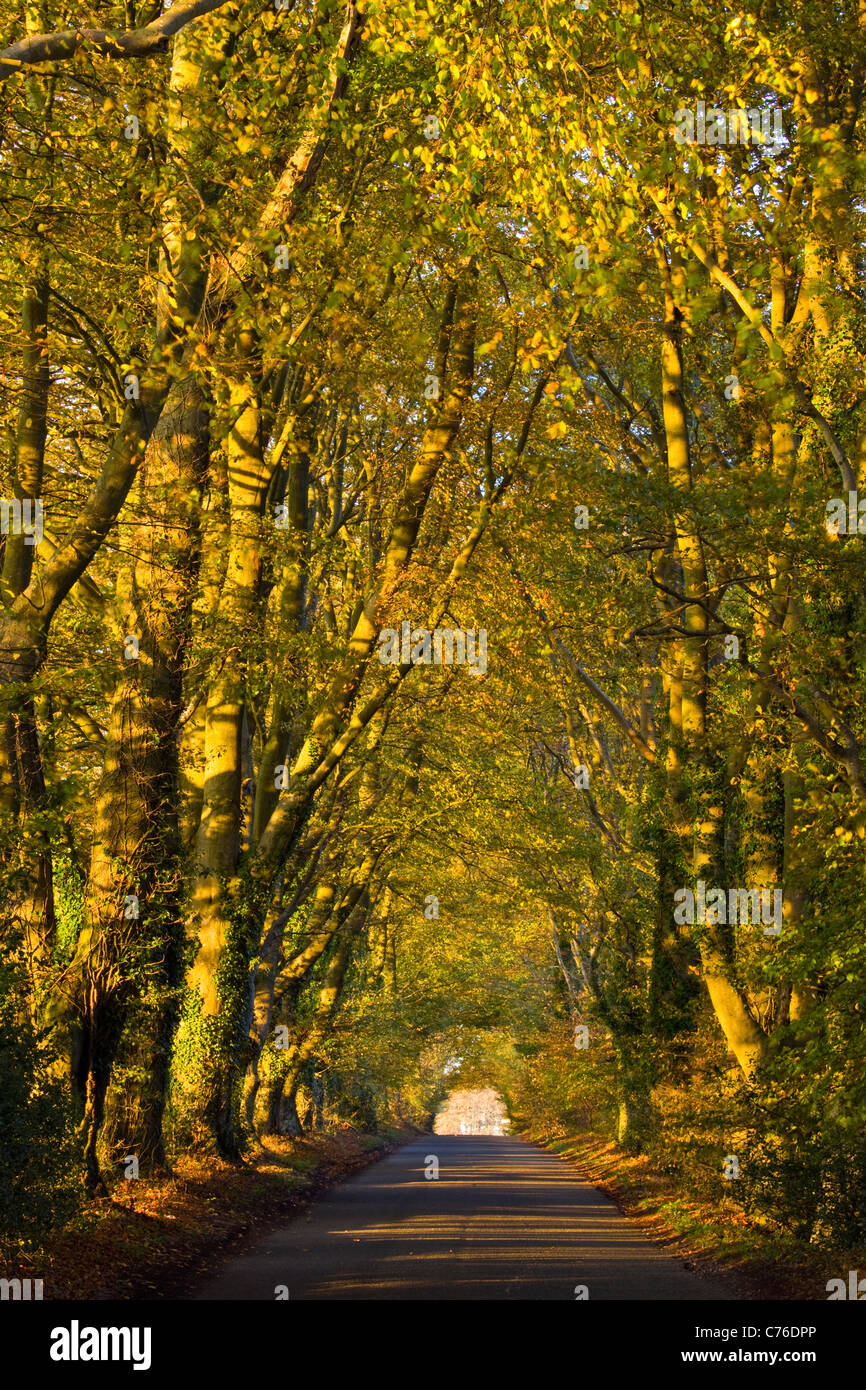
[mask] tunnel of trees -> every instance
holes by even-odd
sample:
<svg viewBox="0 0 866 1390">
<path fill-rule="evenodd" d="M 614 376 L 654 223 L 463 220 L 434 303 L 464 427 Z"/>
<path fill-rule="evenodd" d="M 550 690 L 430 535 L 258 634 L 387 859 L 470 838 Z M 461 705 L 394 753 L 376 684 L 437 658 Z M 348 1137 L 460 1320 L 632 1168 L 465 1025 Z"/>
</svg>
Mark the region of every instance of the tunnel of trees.
<svg viewBox="0 0 866 1390">
<path fill-rule="evenodd" d="M 14 1248 L 112 1186 L 133 1154 L 143 1175 L 162 1175 L 186 1151 L 240 1161 L 273 1136 L 328 1123 L 427 1125 L 452 1087 L 495 1087 L 515 1122 L 586 1129 L 646 1155 L 691 1192 L 718 1192 L 726 1153 L 739 1155 L 731 1201 L 804 1239 L 852 1247 L 866 1235 L 863 853 L 866 834 L 866 573 L 857 490 L 866 473 L 864 170 L 866 12 L 852 0 L 714 3 L 439 0 L 184 0 L 101 4 L 85 26 L 61 7 L 11 0 L 0 59 L 2 629 L 0 1131 L 2 1225 Z"/>
</svg>

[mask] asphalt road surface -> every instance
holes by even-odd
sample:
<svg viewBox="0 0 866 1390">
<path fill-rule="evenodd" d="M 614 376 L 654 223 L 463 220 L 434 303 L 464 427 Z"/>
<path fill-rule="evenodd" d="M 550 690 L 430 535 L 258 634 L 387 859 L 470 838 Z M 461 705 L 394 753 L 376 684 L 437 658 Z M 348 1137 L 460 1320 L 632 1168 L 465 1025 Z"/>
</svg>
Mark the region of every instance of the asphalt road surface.
<svg viewBox="0 0 866 1390">
<path fill-rule="evenodd" d="M 277 1286 L 286 1286 L 289 1300 L 575 1300 L 577 1286 L 585 1286 L 589 1300 L 704 1300 L 730 1297 L 717 1280 L 691 1271 L 647 1238 L 599 1190 L 579 1181 L 569 1163 L 510 1136 L 426 1136 L 414 1141 L 327 1193 L 302 1215 L 257 1243 L 245 1256 L 234 1259 L 194 1296 L 198 1300 L 275 1300 Z M 428 1154 L 439 1158 L 439 1179 L 425 1178 Z"/>
</svg>

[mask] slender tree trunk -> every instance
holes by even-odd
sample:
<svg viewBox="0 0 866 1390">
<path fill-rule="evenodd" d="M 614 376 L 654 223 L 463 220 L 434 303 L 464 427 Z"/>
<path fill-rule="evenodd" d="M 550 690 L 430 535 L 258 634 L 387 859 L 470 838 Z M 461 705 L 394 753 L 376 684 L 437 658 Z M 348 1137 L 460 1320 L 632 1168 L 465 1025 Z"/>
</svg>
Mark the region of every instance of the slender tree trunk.
<svg viewBox="0 0 866 1390">
<path fill-rule="evenodd" d="M 199 389 L 190 380 L 175 389 L 151 442 L 141 481 L 141 510 L 150 523 L 137 525 L 132 542 L 135 560 L 117 587 L 122 608 L 119 639 L 135 638 L 139 655 L 119 669 L 109 721 L 104 770 L 98 795 L 87 897 L 87 924 L 79 939 L 72 971 L 80 981 L 79 1020 L 89 1038 L 92 1072 L 85 1085 L 88 1153 L 94 1152 L 94 1138 L 105 1110 L 105 1090 L 115 1056 L 96 1056 L 97 1040 L 121 1041 L 100 1022 L 104 1011 L 128 1025 L 121 1055 L 126 1067 L 109 1101 L 106 1140 L 118 1156 L 136 1155 L 140 1172 L 160 1171 L 165 1167 L 162 1127 L 183 940 L 181 928 L 182 874 L 177 816 L 177 724 L 181 707 L 182 675 L 198 552 L 198 497 L 207 457 L 207 419 Z"/>
<path fill-rule="evenodd" d="M 676 518 L 676 539 L 686 605 L 682 620 L 687 635 L 680 639 L 682 658 L 682 688 L 671 692 L 670 719 L 675 746 L 682 750 L 683 765 L 675 767 L 670 797 L 680 816 L 691 816 L 692 875 L 715 885 L 724 881 L 724 800 L 721 774 L 715 765 L 707 731 L 707 689 L 709 608 L 707 578 L 701 538 L 688 502 L 692 487 L 691 462 L 683 389 L 682 314 L 676 298 L 683 293 L 683 271 L 675 258 L 672 270 L 660 252 L 659 263 L 665 290 L 665 312 L 661 350 L 663 414 L 670 482 L 684 500 Z M 714 1011 L 730 1047 L 746 1076 L 751 1078 L 767 1050 L 767 1040 L 736 980 L 732 932 L 727 924 L 711 921 L 709 915 L 695 925 L 703 976 Z"/>
</svg>

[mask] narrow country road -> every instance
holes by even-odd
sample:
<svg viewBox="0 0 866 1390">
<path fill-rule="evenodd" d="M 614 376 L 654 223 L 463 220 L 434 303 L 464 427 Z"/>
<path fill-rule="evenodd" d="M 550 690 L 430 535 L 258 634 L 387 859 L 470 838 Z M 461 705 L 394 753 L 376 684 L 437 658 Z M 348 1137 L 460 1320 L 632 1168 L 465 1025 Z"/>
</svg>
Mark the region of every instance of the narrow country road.
<svg viewBox="0 0 866 1390">
<path fill-rule="evenodd" d="M 466 1300 L 575 1300 L 577 1286 L 586 1286 L 589 1300 L 701 1300 L 730 1297 L 717 1280 L 693 1273 L 652 1243 L 598 1190 L 579 1181 L 569 1163 L 510 1136 L 423 1136 L 329 1192 L 305 1214 L 257 1243 L 247 1254 L 232 1261 L 194 1296 L 199 1300 L 275 1300 L 277 1286 L 286 1286 L 289 1299 Z M 439 1179 L 425 1178 L 427 1156 L 439 1159 Z"/>
</svg>

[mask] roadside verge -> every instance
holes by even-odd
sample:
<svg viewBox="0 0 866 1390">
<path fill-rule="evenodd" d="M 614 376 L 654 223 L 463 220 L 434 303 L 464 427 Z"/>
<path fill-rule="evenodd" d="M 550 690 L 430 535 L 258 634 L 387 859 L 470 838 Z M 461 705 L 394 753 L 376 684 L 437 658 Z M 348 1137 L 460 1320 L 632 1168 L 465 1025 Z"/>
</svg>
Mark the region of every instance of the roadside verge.
<svg viewBox="0 0 866 1390">
<path fill-rule="evenodd" d="M 719 1275 L 738 1298 L 762 1300 L 827 1300 L 827 1282 L 863 1265 L 863 1252 L 831 1252 L 810 1246 L 777 1228 L 751 1220 L 724 1196 L 714 1205 L 696 1200 L 679 1190 L 643 1156 L 630 1155 L 609 1140 L 594 1134 L 566 1135 L 527 1130 L 518 1131 L 525 1140 L 554 1153 L 573 1166 L 579 1178 L 602 1191 L 655 1242 L 692 1268 Z"/>
<path fill-rule="evenodd" d="M 266 1148 L 238 1166 L 212 1158 L 178 1157 L 171 1178 L 118 1183 L 109 1197 L 93 1202 L 70 1226 L 55 1235 L 35 1261 L 32 1273 L 44 1279 L 44 1299 L 129 1300 L 185 1299 L 226 1260 L 235 1257 L 271 1230 L 288 1222 L 321 1194 L 416 1137 L 414 1129 L 369 1135 L 348 1127 L 299 1139 L 269 1137 Z"/>
</svg>

